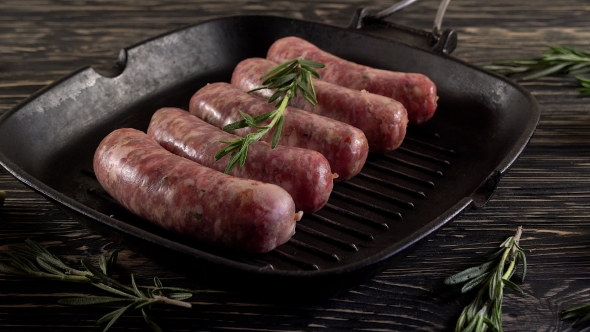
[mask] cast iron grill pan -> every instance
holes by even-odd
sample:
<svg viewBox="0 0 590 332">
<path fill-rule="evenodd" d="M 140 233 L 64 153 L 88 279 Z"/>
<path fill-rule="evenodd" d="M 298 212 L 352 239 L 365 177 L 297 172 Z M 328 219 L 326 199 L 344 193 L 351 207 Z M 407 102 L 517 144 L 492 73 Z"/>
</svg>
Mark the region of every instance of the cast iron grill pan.
<svg viewBox="0 0 590 332">
<path fill-rule="evenodd" d="M 0 121 L 0 163 L 23 182 L 65 208 L 88 227 L 127 247 L 164 262 L 181 262 L 199 275 L 212 275 L 214 280 L 260 293 L 307 296 L 326 296 L 347 288 L 376 273 L 387 263 L 403 256 L 414 246 L 470 205 L 483 206 L 492 193 L 499 178 L 519 155 L 534 132 L 539 116 L 535 100 L 518 85 L 444 54 L 418 48 L 360 31 L 293 19 L 264 16 L 239 16 L 208 21 L 161 36 L 123 50 L 118 61 L 119 70 L 110 77 L 101 75 L 90 68 L 84 68 L 42 90 L 2 117 Z M 116 128 L 131 127 L 145 131 L 152 115 L 159 107 L 174 106 L 186 109 L 191 95 L 208 82 L 229 81 L 235 64 L 246 58 L 265 55 L 268 48 L 276 39 L 291 35 L 299 36 L 338 56 L 373 67 L 426 74 L 438 85 L 439 107 L 434 117 L 423 126 L 409 128 L 407 137 L 400 149 L 386 154 L 371 154 L 360 174 L 349 181 L 336 184 L 328 204 L 318 212 L 304 216 L 293 239 L 268 254 L 249 255 L 212 248 L 161 230 L 132 215 L 111 199 L 100 187 L 92 172 L 92 156 L 101 139 Z"/>
</svg>

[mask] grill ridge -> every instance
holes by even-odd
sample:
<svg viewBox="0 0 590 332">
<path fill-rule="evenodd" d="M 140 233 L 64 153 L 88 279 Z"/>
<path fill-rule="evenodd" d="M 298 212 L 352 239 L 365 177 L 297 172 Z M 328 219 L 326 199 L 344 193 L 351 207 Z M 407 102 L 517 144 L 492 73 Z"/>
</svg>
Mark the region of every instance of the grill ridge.
<svg viewBox="0 0 590 332">
<path fill-rule="evenodd" d="M 285 252 L 278 248 L 271 251 L 271 254 L 275 254 L 307 270 L 320 270 L 319 266 L 315 264 L 299 258 Z"/>
<path fill-rule="evenodd" d="M 379 182 L 388 186 L 410 194 L 418 198 L 426 198 L 425 192 L 421 191 L 420 191 L 400 185 L 394 182 L 390 181 L 374 176 L 361 172 L 356 176 L 364 177 L 376 182 Z"/>
<path fill-rule="evenodd" d="M 425 147 L 429 148 L 432 150 L 442 152 L 448 155 L 452 156 L 456 155 L 456 152 L 452 149 L 445 148 L 438 145 L 422 141 L 422 140 L 417 139 L 409 137 L 404 138 L 404 143 L 406 142 L 411 143 Z"/>
<path fill-rule="evenodd" d="M 316 213 L 306 216 L 316 220 L 332 226 L 345 232 L 353 235 L 363 240 L 373 241 L 374 239 L 373 234 L 359 230 L 355 228 L 345 225 L 326 217 L 320 215 Z"/>
<path fill-rule="evenodd" d="M 342 184 L 351 187 L 364 191 L 368 193 L 389 201 L 403 207 L 407 209 L 413 209 L 414 205 L 412 202 L 398 198 L 390 196 L 384 193 L 368 187 L 352 182 L 355 179 L 352 179 Z"/>
<path fill-rule="evenodd" d="M 389 225 L 388 227 L 387 223 L 378 222 L 354 212 L 332 204 L 328 203 L 323 207 L 326 209 L 336 211 L 349 217 L 354 218 L 361 222 L 366 223 L 376 228 L 384 230 L 389 230 Z"/>
<path fill-rule="evenodd" d="M 434 182 L 420 177 L 403 172 L 384 165 L 379 164 L 372 161 L 367 161 L 364 166 L 369 166 L 380 171 L 386 172 L 387 174 L 396 176 L 400 178 L 404 179 L 420 184 L 425 187 L 434 188 L 435 186 Z"/>
<path fill-rule="evenodd" d="M 402 216 L 400 212 L 391 210 L 388 209 L 370 202 L 365 201 L 349 195 L 347 195 L 339 191 L 333 191 L 331 195 L 353 203 L 359 204 L 368 209 L 390 215 L 394 216 L 398 219 L 402 219 Z"/>
<path fill-rule="evenodd" d="M 345 241 L 337 238 L 331 235 L 325 233 L 303 225 L 300 223 L 296 225 L 296 229 L 313 236 L 340 246 L 351 251 L 357 251 L 359 250 L 355 243 Z"/>
<path fill-rule="evenodd" d="M 340 259 L 338 255 L 334 253 L 331 253 L 322 249 L 304 242 L 298 240 L 293 238 L 289 239 L 289 243 L 295 246 L 304 248 L 327 260 L 330 260 L 336 262 L 340 262 Z"/>
<path fill-rule="evenodd" d="M 446 166 L 450 166 L 450 162 L 446 159 L 442 159 L 428 155 L 429 154 L 422 153 L 403 147 L 399 147 L 396 151 L 404 152 L 410 155 L 422 158 L 422 159 L 436 163 L 440 165 Z"/>
<path fill-rule="evenodd" d="M 411 168 L 421 171 L 428 174 L 434 175 L 438 177 L 443 177 L 444 173 L 441 171 L 412 162 L 407 161 L 401 158 L 393 156 L 385 154 L 387 155 L 383 155 L 383 158 L 387 160 L 392 161 Z"/>
</svg>

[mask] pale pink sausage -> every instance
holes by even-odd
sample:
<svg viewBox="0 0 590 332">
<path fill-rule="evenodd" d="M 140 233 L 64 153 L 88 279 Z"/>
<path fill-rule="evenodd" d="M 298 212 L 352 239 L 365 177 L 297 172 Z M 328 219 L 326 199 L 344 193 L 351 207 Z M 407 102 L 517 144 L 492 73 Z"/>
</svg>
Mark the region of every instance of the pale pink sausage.
<svg viewBox="0 0 590 332">
<path fill-rule="evenodd" d="M 321 62 L 326 67 L 318 70 L 322 80 L 357 90 L 362 90 L 392 98 L 402 103 L 407 110 L 410 124 L 420 124 L 425 122 L 433 116 L 437 107 L 437 93 L 435 84 L 425 75 L 416 73 L 404 73 L 378 69 L 358 64 L 342 59 L 320 49 L 314 45 L 298 37 L 285 37 L 274 42 L 267 52 L 267 59 L 280 63 L 305 55 L 305 59 Z"/>
<path fill-rule="evenodd" d="M 159 144 L 142 132 L 134 129 L 125 128 L 113 131 L 101 141 L 95 153 L 93 163 L 94 171 L 99 182 L 108 193 L 130 211 L 163 228 L 198 240 L 204 243 L 238 249 L 250 252 L 266 252 L 287 241 L 294 234 L 295 222 L 301 218 L 301 213 L 296 213 L 293 200 L 286 191 L 276 185 L 230 176 L 171 153 L 163 148 Z"/>
<path fill-rule="evenodd" d="M 333 187 L 333 176 L 328 162 L 324 156 L 318 152 L 310 150 L 280 145 L 273 149 L 268 143 L 259 141 L 250 145 L 245 165 L 241 167 L 237 164 L 228 174 L 242 178 L 247 178 L 278 185 L 287 191 L 293 198 L 296 209 L 308 213 L 317 211 L 327 203 Z M 219 141 L 232 141 L 240 137 L 222 130 L 181 109 L 173 108 L 162 108 L 155 112 L 148 127 L 147 134 L 169 151 L 203 165 L 224 172 L 233 154 L 229 154 L 217 161 L 213 156 L 227 145 Z"/>
<path fill-rule="evenodd" d="M 408 120 L 405 107 L 400 103 L 390 98 L 364 91 L 355 90 L 320 80 L 314 79 L 313 82 L 317 98 L 317 103 L 312 105 L 300 95 L 289 102 L 291 106 L 347 123 L 362 130 L 367 138 L 370 151 L 380 153 L 391 151 L 399 147 L 405 137 Z M 250 58 L 239 63 L 234 70 L 231 81 L 232 84 L 248 91 L 262 86 L 261 76 L 277 65 L 275 62 L 261 58 Z M 273 90 L 263 89 L 251 92 L 260 97 L 267 99 L 273 94 Z"/>
<path fill-rule="evenodd" d="M 287 107 L 284 112 L 284 123 L 279 144 L 314 150 L 324 155 L 329 162 L 332 172 L 339 176 L 333 181 L 340 181 L 349 179 L 360 172 L 366 160 L 369 151 L 367 140 L 362 131 L 344 123 L 295 108 Z M 275 106 L 228 83 L 221 82 L 206 85 L 194 94 L 190 102 L 190 112 L 207 122 L 219 128 L 234 122 L 243 120 L 239 110 L 252 116 L 256 116 L 274 110 Z M 240 136 L 244 136 L 256 129 L 244 128 L 233 131 Z M 272 140 L 274 129 L 272 129 L 262 139 L 268 142 Z"/>
</svg>

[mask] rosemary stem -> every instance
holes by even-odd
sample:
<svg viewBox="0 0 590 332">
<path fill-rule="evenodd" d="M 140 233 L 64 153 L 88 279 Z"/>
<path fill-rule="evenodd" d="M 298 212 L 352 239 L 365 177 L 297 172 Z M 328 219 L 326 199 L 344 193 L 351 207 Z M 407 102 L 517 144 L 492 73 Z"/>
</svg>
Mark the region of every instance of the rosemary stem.
<svg viewBox="0 0 590 332">
<path fill-rule="evenodd" d="M 514 269 L 516 264 L 516 260 L 515 259 L 511 259 L 510 264 L 508 268 L 504 274 L 502 278 L 504 279 L 508 279 L 508 278 L 512 273 L 512 272 Z"/>
<path fill-rule="evenodd" d="M 84 276 L 59 275 L 49 274 L 50 273 L 37 272 L 39 273 L 35 273 L 37 277 L 46 278 L 59 281 L 77 282 L 82 283 L 87 283 L 91 281 L 86 277 Z"/>
<path fill-rule="evenodd" d="M 506 279 L 511 275 L 513 270 L 514 270 L 516 263 L 515 254 L 523 231 L 523 227 L 519 226 L 514 237 L 514 245 L 512 245 L 509 251 L 510 251 L 510 264 L 506 272 L 504 273 L 503 278 Z"/>
<path fill-rule="evenodd" d="M 278 108 L 276 113 L 272 118 L 271 122 L 267 125 L 267 129 L 264 130 L 260 130 L 253 134 L 250 134 L 253 140 L 253 141 L 257 141 L 261 139 L 270 129 L 275 127 L 276 124 L 282 116 L 291 98 L 292 94 L 291 90 L 289 90 L 284 97 L 281 102 L 281 103 Z"/>
<path fill-rule="evenodd" d="M 515 243 L 517 245 L 519 245 L 519 242 L 522 235 L 523 229 L 522 225 L 517 228 L 517 231 L 514 237 Z M 516 247 L 513 247 L 513 251 L 516 251 Z"/>
<path fill-rule="evenodd" d="M 171 299 L 165 296 L 157 295 L 155 295 L 152 297 L 160 302 L 172 305 L 174 305 L 186 308 L 192 308 L 192 306 L 190 303 L 181 301 L 179 300 Z"/>
<path fill-rule="evenodd" d="M 282 100 L 280 104 L 276 114 L 273 117 L 271 121 L 268 125 L 269 129 L 274 127 L 278 121 L 281 116 L 283 115 L 284 111 L 288 104 L 291 98 L 292 94 L 290 89 Z M 260 134 L 259 137 L 261 137 L 267 132 L 265 131 L 265 132 Z"/>
</svg>

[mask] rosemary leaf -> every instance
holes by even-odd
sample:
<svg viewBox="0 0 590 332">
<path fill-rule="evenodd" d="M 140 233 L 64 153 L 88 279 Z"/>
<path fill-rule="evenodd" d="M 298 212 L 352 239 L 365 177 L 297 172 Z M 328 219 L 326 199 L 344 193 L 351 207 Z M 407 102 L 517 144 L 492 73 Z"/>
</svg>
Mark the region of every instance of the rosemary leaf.
<svg viewBox="0 0 590 332">
<path fill-rule="evenodd" d="M 306 86 L 306 83 L 300 80 L 296 82 L 304 97 L 310 104 L 314 105 L 318 102 L 317 101 L 315 98 L 315 93 L 311 93 L 313 92 Z"/>
<path fill-rule="evenodd" d="M 175 292 L 181 292 L 194 294 L 192 293 L 197 293 L 197 291 L 196 291 L 183 288 L 173 287 L 168 287 L 160 286 L 162 287 L 157 287 L 153 290 L 155 291 L 162 292 L 170 292 L 168 291 Z"/>
<path fill-rule="evenodd" d="M 285 77 L 290 77 L 286 75 L 291 75 L 293 68 L 297 66 L 297 63 L 293 63 L 292 65 L 287 67 L 281 71 L 273 75 L 272 77 L 268 78 L 262 82 L 263 86 L 257 89 L 265 89 L 273 85 L 277 80 L 281 79 L 285 79 Z M 291 79 L 287 78 L 286 80 L 288 81 Z"/>
<path fill-rule="evenodd" d="M 149 317 L 146 313 L 145 310 L 145 308 L 141 308 L 142 316 L 143 314 L 144 319 L 150 328 L 155 332 L 163 332 L 163 330 L 152 320 Z"/>
<path fill-rule="evenodd" d="M 301 59 L 297 62 L 302 65 L 301 66 L 305 67 L 318 68 L 324 68 L 324 65 L 318 62 L 316 62 L 314 61 Z"/>
<path fill-rule="evenodd" d="M 94 278 L 103 283 L 107 285 L 130 293 L 134 293 L 134 289 L 124 285 L 102 273 L 100 270 L 93 266 L 86 260 L 82 258 L 81 262 L 87 270 L 91 273 Z"/>
<path fill-rule="evenodd" d="M 229 141 L 219 141 L 221 142 L 229 145 L 217 152 L 215 156 L 214 155 L 215 160 L 218 160 L 228 154 L 241 145 L 241 140 L 237 140 L 228 142 Z"/>
<path fill-rule="evenodd" d="M 321 78 L 320 77 L 319 73 L 312 68 L 308 66 L 302 65 L 302 68 L 306 69 L 309 73 L 317 78 Z"/>
<path fill-rule="evenodd" d="M 136 297 L 131 294 L 126 293 L 122 291 L 112 287 L 101 283 L 93 283 L 91 284 L 101 289 L 111 293 L 125 297 L 132 299 L 133 299 Z"/>
<path fill-rule="evenodd" d="M 284 76 L 280 77 L 275 80 L 271 81 L 269 85 L 267 87 L 270 89 L 274 89 L 282 87 L 286 85 L 286 84 L 290 84 L 294 81 L 297 76 L 296 72 L 291 74 L 288 74 Z"/>
<path fill-rule="evenodd" d="M 271 143 L 271 147 L 274 148 L 277 146 L 280 139 L 281 138 L 282 128 L 284 121 L 284 116 L 280 115 L 279 120 L 277 122 L 276 129 L 273 135 L 273 138 Z"/>
<path fill-rule="evenodd" d="M 270 70 L 261 77 L 262 79 L 270 77 L 274 75 L 278 72 L 282 70 L 282 69 L 290 66 L 295 67 L 296 65 L 296 59 L 288 61 L 278 65 L 274 68 Z M 281 73 L 277 73 L 278 76 L 282 76 Z M 267 85 L 269 83 L 263 83 L 263 85 Z"/>
<path fill-rule="evenodd" d="M 158 277 L 154 277 L 154 283 L 156 288 L 160 288 L 160 289 L 164 287 L 161 281 Z"/>
<path fill-rule="evenodd" d="M 37 257 L 36 260 L 37 264 L 48 272 L 57 275 L 62 276 L 66 275 L 63 272 L 56 268 L 50 263 L 46 261 L 40 257 Z"/>
<path fill-rule="evenodd" d="M 89 305 L 114 304 L 120 302 L 132 302 L 125 306 L 113 311 L 100 318 L 96 323 L 100 324 L 107 323 L 103 331 L 107 331 L 124 313 L 130 310 L 141 310 L 148 326 L 154 331 L 162 331 L 147 315 L 145 308 L 155 303 L 191 308 L 191 304 L 183 301 L 191 297 L 196 291 L 173 287 L 164 287 L 159 278 L 154 278 L 155 287 L 148 288 L 147 295 L 139 289 L 135 281 L 135 277 L 131 273 L 131 281 L 132 287 L 125 286 L 109 276 L 117 259 L 118 250 L 112 251 L 108 259 L 101 255 L 99 259 L 99 268 L 94 267 L 85 259 L 80 260 L 87 271 L 76 270 L 68 266 L 38 243 L 31 240 L 25 240 L 25 247 L 11 247 L 5 252 L 0 252 L 0 272 L 7 274 L 34 277 L 61 281 L 89 283 L 98 288 L 117 296 L 96 296 L 60 299 L 58 303 L 66 305 Z"/>
<path fill-rule="evenodd" d="M 445 279 L 444 283 L 448 285 L 458 284 L 479 276 L 484 273 L 488 272 L 493 265 L 494 265 L 494 261 L 489 261 L 478 266 L 472 267 L 465 270 Z"/>
<path fill-rule="evenodd" d="M 11 252 L 7 252 L 6 254 L 11 260 L 12 266 L 26 273 L 33 274 L 37 273 L 41 273 L 41 270 L 32 262 L 25 257 L 22 257 L 15 253 Z"/>
<path fill-rule="evenodd" d="M 518 285 L 507 279 L 502 279 L 502 283 L 506 286 L 515 291 L 519 293 L 524 294 L 524 293 L 520 287 Z"/>
<path fill-rule="evenodd" d="M 241 128 L 250 127 L 257 130 L 243 137 L 230 142 L 222 142 L 228 145 L 217 152 L 215 156 L 216 161 L 233 152 L 234 152 L 224 172 L 228 174 L 235 165 L 245 166 L 249 146 L 253 143 L 258 141 L 272 129 L 275 128 L 271 141 L 272 148 L 276 147 L 281 137 L 284 120 L 283 112 L 292 98 L 297 96 L 299 92 L 303 95 L 305 99 L 313 105 L 317 102 L 315 91 L 311 77 L 314 76 L 319 78 L 319 73 L 313 68 L 324 68 L 323 63 L 297 58 L 278 65 L 261 76 L 262 86 L 248 91 L 252 92 L 262 89 L 276 89 L 267 102 L 276 104 L 277 109 L 254 117 L 240 111 L 241 116 L 245 119 L 224 126 L 223 130 L 229 131 Z M 270 120 L 268 124 L 261 126 L 262 122 Z"/>
<path fill-rule="evenodd" d="M 0 263 L 0 272 L 7 274 L 13 275 L 17 275 L 24 276 L 28 275 L 27 273 L 19 269 L 18 269 L 6 264 Z"/>
<path fill-rule="evenodd" d="M 133 307 L 135 303 L 132 303 L 122 308 L 116 310 L 108 314 L 107 314 L 97 321 L 97 324 L 100 325 L 108 320 L 109 322 L 105 327 L 103 331 L 104 332 L 108 331 L 108 330 L 125 312 Z"/>
<path fill-rule="evenodd" d="M 133 309 L 141 309 L 152 304 L 158 300 L 152 299 L 140 299 L 135 302 L 135 305 Z"/>
<path fill-rule="evenodd" d="M 46 254 L 41 254 L 37 257 L 41 260 L 47 263 L 52 265 L 53 267 L 57 269 L 61 269 L 66 273 L 70 273 L 75 270 L 73 269 L 70 268 L 59 259 L 53 255 L 48 253 Z M 74 271 L 81 272 L 76 270 Z"/>
<path fill-rule="evenodd" d="M 146 298 L 145 296 L 138 288 L 135 281 L 134 276 L 135 275 L 131 274 L 131 282 L 136 295 L 141 298 Z"/>
<path fill-rule="evenodd" d="M 102 254 L 99 258 L 99 267 L 104 274 L 107 275 L 107 263 L 106 259 Z"/>
<path fill-rule="evenodd" d="M 573 307 L 569 309 L 562 311 L 561 316 L 561 320 L 566 320 L 578 317 L 583 317 L 589 315 L 590 315 L 590 304 L 586 304 L 574 307 Z"/>
<path fill-rule="evenodd" d="M 188 299 L 192 297 L 194 295 L 191 293 L 172 293 L 168 294 L 168 297 L 175 300 L 180 300 L 180 301 Z"/>
<path fill-rule="evenodd" d="M 61 268 L 65 271 L 74 270 L 65 265 L 61 260 L 51 253 L 45 248 L 38 243 L 29 239 L 28 238 L 25 242 L 30 253 L 31 254 L 43 260 L 57 268 Z"/>
<path fill-rule="evenodd" d="M 590 321 L 590 314 L 587 314 L 587 315 L 583 317 L 576 322 L 577 325 L 585 323 L 589 321 Z"/>
<path fill-rule="evenodd" d="M 569 65 L 571 64 L 569 63 L 561 63 L 544 69 L 533 73 L 522 78 L 524 80 L 530 80 L 550 75 L 559 72 L 564 68 Z"/>
<path fill-rule="evenodd" d="M 507 76 L 518 75 L 524 80 L 530 80 L 552 75 L 564 74 L 575 76 L 586 74 L 590 74 L 590 51 L 581 50 L 576 48 L 565 46 L 549 46 L 549 51 L 543 52 L 539 58 L 520 60 L 499 60 L 493 61 L 491 65 L 483 66 L 485 68 Z M 578 84 L 582 85 L 578 90 L 581 96 L 590 96 L 590 87 L 584 86 L 583 83 L 586 78 L 576 77 Z"/>
<path fill-rule="evenodd" d="M 27 246 L 24 247 L 20 246 L 10 246 L 10 251 L 15 253 L 23 257 L 31 260 L 37 258 L 35 257 L 39 257 L 39 254 Z"/>
<path fill-rule="evenodd" d="M 278 99 L 283 95 L 283 91 L 279 90 L 277 90 L 271 96 L 268 101 L 270 103 L 272 103 L 276 101 L 280 102 L 282 100 Z"/>
<path fill-rule="evenodd" d="M 90 297 L 68 298 L 58 300 L 59 304 L 76 306 L 83 305 L 91 305 L 108 303 L 128 301 L 134 301 L 131 299 L 120 298 L 114 297 L 103 297 L 94 296 Z"/>
<path fill-rule="evenodd" d="M 578 82 L 582 87 L 578 89 L 581 95 L 586 96 L 590 96 L 590 78 L 578 77 L 576 77 L 576 78 Z"/>
<path fill-rule="evenodd" d="M 483 283 L 489 275 L 489 272 L 486 272 L 470 280 L 469 282 L 465 283 L 461 289 L 461 293 L 466 293 L 473 289 L 477 286 Z"/>
<path fill-rule="evenodd" d="M 115 250 L 113 250 L 110 255 L 106 265 L 106 270 L 105 274 L 108 276 L 110 276 L 112 274 L 113 268 L 116 263 L 118 256 L 118 254 L 119 250 L 117 249 Z"/>
<path fill-rule="evenodd" d="M 251 138 L 249 136 L 248 138 L 244 143 L 236 156 L 239 160 L 239 163 L 240 167 L 243 167 L 245 163 L 247 155 L 249 143 L 247 142 L 251 141 Z"/>
<path fill-rule="evenodd" d="M 573 72 L 584 68 L 585 67 L 590 67 L 590 62 L 585 62 L 587 63 L 581 62 L 583 63 L 579 63 L 570 67 L 570 70 L 573 74 Z"/>
<path fill-rule="evenodd" d="M 578 319 L 571 325 L 575 326 L 582 325 L 590 320 L 590 304 L 585 304 L 577 306 L 562 311 L 560 317 L 563 322 L 563 320 Z"/>
<path fill-rule="evenodd" d="M 243 112 L 239 110 L 238 109 L 239 114 L 243 117 L 245 122 L 246 122 L 247 126 L 251 126 L 256 127 L 256 125 L 259 123 L 256 123 L 253 117 L 248 114 Z"/>
<path fill-rule="evenodd" d="M 487 260 L 490 261 L 492 261 L 498 257 L 502 255 L 503 255 L 504 251 L 505 250 L 501 249 L 496 252 L 488 256 L 487 255 Z M 503 247 L 503 245 L 502 245 L 499 247 Z"/>
<path fill-rule="evenodd" d="M 229 173 L 233 167 L 237 164 L 241 157 L 242 156 L 238 153 L 236 153 L 230 160 L 225 170 L 225 173 Z M 240 146 L 243 146 L 243 143 L 246 141 L 239 140 L 235 142 L 238 143 L 239 143 Z M 229 150 L 226 154 L 232 151 L 233 150 Z"/>
<path fill-rule="evenodd" d="M 255 117 L 251 117 L 251 116 L 241 111 L 238 112 L 245 118 L 243 120 L 226 125 L 222 129 L 226 131 L 229 131 L 237 129 L 244 128 L 250 126 L 256 126 L 272 117 L 277 111 L 268 112 Z M 256 128 L 262 128 L 261 126 Z M 226 141 L 221 143 L 227 143 Z"/>
</svg>

